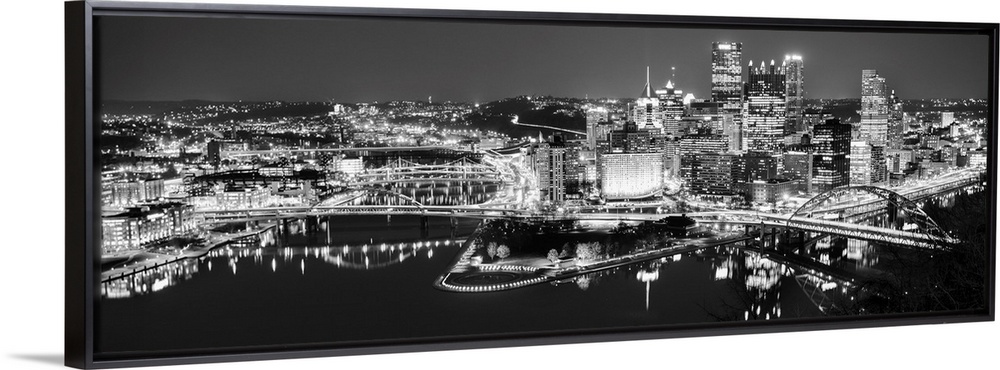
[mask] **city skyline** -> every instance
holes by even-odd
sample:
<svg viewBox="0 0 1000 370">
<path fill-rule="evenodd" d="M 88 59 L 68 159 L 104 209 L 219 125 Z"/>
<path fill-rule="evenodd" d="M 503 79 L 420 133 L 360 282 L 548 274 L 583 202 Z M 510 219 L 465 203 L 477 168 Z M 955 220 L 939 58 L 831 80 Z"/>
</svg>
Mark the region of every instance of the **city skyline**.
<svg viewBox="0 0 1000 370">
<path fill-rule="evenodd" d="M 711 42 L 726 41 L 743 43 L 744 76 L 748 61 L 781 63 L 787 55 L 801 55 L 805 65 L 804 98 L 859 98 L 860 70 L 878 69 L 902 99 L 939 98 L 984 98 L 987 82 L 977 77 L 986 74 L 986 36 L 950 35 L 737 30 L 655 29 L 493 24 L 486 23 L 374 20 L 296 21 L 268 19 L 228 19 L 207 21 L 197 18 L 102 17 L 97 24 L 99 64 L 98 75 L 102 99 L 163 101 L 197 99 L 216 101 L 263 101 L 267 100 L 352 102 L 414 100 L 485 102 L 518 95 L 546 95 L 572 97 L 635 98 L 646 77 L 644 68 L 649 67 L 652 88 L 660 88 L 670 80 L 676 87 L 701 99 L 711 98 Z M 351 37 L 322 37 L 344 34 Z"/>
</svg>

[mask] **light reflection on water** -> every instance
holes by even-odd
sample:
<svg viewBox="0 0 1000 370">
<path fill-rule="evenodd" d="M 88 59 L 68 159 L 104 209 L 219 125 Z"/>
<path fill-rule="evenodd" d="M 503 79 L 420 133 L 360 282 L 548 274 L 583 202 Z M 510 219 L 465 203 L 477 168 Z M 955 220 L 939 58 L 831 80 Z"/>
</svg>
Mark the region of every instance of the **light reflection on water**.
<svg viewBox="0 0 1000 370">
<path fill-rule="evenodd" d="M 321 263 L 341 269 L 374 270 L 385 268 L 419 257 L 432 258 L 434 248 L 460 244 L 461 240 L 439 238 L 416 241 L 395 243 L 309 246 L 283 246 L 279 240 L 281 231 L 272 230 L 236 240 L 224 246 L 217 248 L 198 258 L 190 258 L 167 264 L 102 283 L 102 297 L 114 299 L 152 293 L 190 280 L 200 272 L 210 272 L 214 269 L 225 267 L 234 275 L 238 275 L 240 266 L 258 269 L 266 265 L 272 273 L 294 266 L 305 276 L 308 264 Z M 304 234 L 306 229 L 289 227 L 297 233 Z"/>
</svg>

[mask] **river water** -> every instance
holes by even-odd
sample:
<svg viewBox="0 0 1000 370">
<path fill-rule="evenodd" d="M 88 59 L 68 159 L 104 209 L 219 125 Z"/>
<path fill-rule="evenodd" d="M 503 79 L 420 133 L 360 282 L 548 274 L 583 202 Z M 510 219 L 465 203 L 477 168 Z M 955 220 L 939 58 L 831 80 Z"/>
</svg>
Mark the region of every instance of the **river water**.
<svg viewBox="0 0 1000 370">
<path fill-rule="evenodd" d="M 168 354 L 172 351 L 199 352 L 322 347 L 352 342 L 385 343 L 394 341 L 581 330 L 621 330 L 726 321 L 767 320 L 824 316 L 823 308 L 843 290 L 843 283 L 831 278 L 817 278 L 815 263 L 843 273 L 862 273 L 878 269 L 885 247 L 863 241 L 808 234 L 795 249 L 796 260 L 773 258 L 759 252 L 752 246 L 728 245 L 594 273 L 563 282 L 490 293 L 454 293 L 435 289 L 432 282 L 449 269 L 461 250 L 463 241 L 479 227 L 479 220 L 430 217 L 428 228 L 421 229 L 419 216 L 331 216 L 315 222 L 294 221 L 220 248 L 201 258 L 184 260 L 103 285 L 97 312 L 95 351 L 108 360 L 120 356 Z"/>
</svg>

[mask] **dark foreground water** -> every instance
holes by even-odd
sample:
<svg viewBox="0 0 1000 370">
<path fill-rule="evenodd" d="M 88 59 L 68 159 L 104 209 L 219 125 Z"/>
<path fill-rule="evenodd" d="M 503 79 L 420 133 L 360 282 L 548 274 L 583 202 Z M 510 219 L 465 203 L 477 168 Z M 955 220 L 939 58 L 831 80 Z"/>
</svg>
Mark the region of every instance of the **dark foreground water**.
<svg viewBox="0 0 1000 370">
<path fill-rule="evenodd" d="M 205 257 L 172 264 L 102 286 L 102 296 L 98 304 L 96 352 L 110 359 L 116 356 L 156 355 L 154 351 L 199 351 L 271 348 L 290 349 L 289 345 L 323 346 L 366 341 L 380 342 L 394 340 L 652 326 L 822 316 L 829 303 L 845 290 L 837 279 L 817 279 L 815 266 L 825 266 L 839 273 L 866 273 L 877 270 L 885 247 L 854 240 L 809 235 L 793 253 L 801 259 L 775 258 L 733 244 L 587 275 L 557 284 L 546 284 L 495 293 L 453 293 L 434 289 L 434 280 L 448 270 L 461 248 L 461 242 L 475 230 L 480 221 L 459 219 L 456 226 L 447 218 L 430 218 L 430 229 L 422 230 L 417 216 L 337 216 L 310 223 L 302 220 L 220 248 Z"/>
</svg>

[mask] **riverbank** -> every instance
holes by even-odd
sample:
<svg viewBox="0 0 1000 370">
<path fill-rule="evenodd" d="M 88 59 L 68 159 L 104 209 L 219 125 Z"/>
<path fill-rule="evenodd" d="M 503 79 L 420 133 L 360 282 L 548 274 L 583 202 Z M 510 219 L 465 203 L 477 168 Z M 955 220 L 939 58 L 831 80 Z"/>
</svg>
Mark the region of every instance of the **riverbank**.
<svg viewBox="0 0 1000 370">
<path fill-rule="evenodd" d="M 438 289 L 454 292 L 492 292 L 508 290 L 544 283 L 566 280 L 577 276 L 615 268 L 626 265 L 664 258 L 679 254 L 751 240 L 754 236 L 742 236 L 705 243 L 697 240 L 682 244 L 677 244 L 630 253 L 625 255 L 584 264 L 579 263 L 566 267 L 542 267 L 514 264 L 475 264 L 472 258 L 475 252 L 475 238 L 471 237 L 448 273 L 438 278 L 433 286 Z"/>
<path fill-rule="evenodd" d="M 199 258 L 207 254 L 212 250 L 235 240 L 264 233 L 277 226 L 277 223 L 272 223 L 253 230 L 249 230 L 237 233 L 222 233 L 210 235 L 204 244 L 179 250 L 177 254 L 172 254 L 156 253 L 143 251 L 136 254 L 137 255 L 141 254 L 144 259 L 131 264 L 126 265 L 101 272 L 101 282 L 103 283 L 118 279 L 148 270 L 189 258 Z"/>
</svg>

